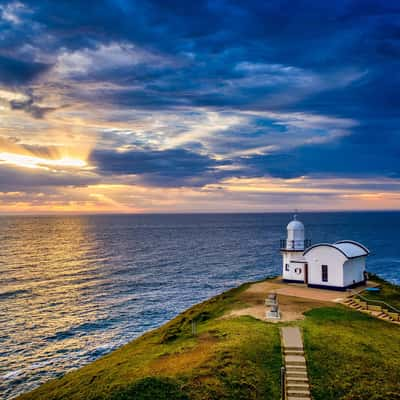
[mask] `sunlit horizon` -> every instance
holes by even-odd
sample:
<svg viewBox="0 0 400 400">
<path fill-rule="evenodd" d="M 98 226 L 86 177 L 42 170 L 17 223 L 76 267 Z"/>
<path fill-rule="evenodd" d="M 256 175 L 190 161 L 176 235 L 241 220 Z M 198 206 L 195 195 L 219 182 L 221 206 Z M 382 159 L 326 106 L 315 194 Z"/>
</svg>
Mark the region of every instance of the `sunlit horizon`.
<svg viewBox="0 0 400 400">
<path fill-rule="evenodd" d="M 113 1 L 99 4 L 96 13 L 87 13 L 85 18 L 68 2 L 49 3 L 10 0 L 0 5 L 0 180 L 0 214 L 55 214 L 249 212 L 356 210 L 400 210 L 400 185 L 398 93 L 400 86 L 396 73 L 398 65 L 394 17 L 380 4 L 366 16 L 361 5 L 314 3 L 314 13 L 295 6 L 283 16 L 278 6 L 250 2 L 245 5 L 213 6 L 207 3 L 187 4 L 168 10 L 156 4 L 146 8 Z"/>
</svg>

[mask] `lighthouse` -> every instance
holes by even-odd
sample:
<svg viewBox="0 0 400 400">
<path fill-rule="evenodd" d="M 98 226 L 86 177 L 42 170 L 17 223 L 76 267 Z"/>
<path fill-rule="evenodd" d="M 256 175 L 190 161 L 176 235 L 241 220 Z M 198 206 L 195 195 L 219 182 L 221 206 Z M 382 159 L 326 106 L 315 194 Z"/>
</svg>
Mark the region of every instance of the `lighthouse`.
<svg viewBox="0 0 400 400">
<path fill-rule="evenodd" d="M 310 240 L 305 239 L 305 231 L 303 223 L 297 219 L 297 215 L 294 215 L 293 219 L 287 226 L 287 238 L 282 240 L 281 241 L 281 250 L 283 262 L 282 276 L 285 281 L 292 282 L 302 282 L 307 283 L 307 268 L 306 261 L 303 255 L 305 249 L 311 245 Z"/>
<path fill-rule="evenodd" d="M 282 277 L 285 282 L 300 283 L 307 284 L 308 287 L 336 290 L 344 290 L 365 284 L 367 276 L 366 271 L 366 259 L 369 254 L 369 250 L 365 246 L 358 242 L 351 240 L 341 240 L 334 243 L 319 243 L 311 246 L 311 241 L 306 239 L 304 225 L 295 215 L 293 219 L 287 226 L 287 238 L 281 240 L 280 249 L 282 256 Z"/>
</svg>

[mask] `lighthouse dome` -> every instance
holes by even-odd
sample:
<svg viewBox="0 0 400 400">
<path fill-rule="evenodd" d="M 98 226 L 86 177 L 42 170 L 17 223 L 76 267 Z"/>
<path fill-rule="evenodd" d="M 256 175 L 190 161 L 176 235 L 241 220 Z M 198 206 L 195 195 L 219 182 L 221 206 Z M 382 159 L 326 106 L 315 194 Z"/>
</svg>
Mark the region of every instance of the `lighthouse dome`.
<svg viewBox="0 0 400 400">
<path fill-rule="evenodd" d="M 296 219 L 293 219 L 287 226 L 287 230 L 303 230 L 304 232 L 304 226 L 302 222 Z"/>
<path fill-rule="evenodd" d="M 297 220 L 296 215 L 295 215 L 293 220 L 287 225 L 287 243 L 286 247 L 289 247 L 298 250 L 304 249 L 305 230 L 304 227 L 303 223 L 301 221 Z"/>
<path fill-rule="evenodd" d="M 295 214 L 292 221 L 287 225 L 287 230 L 296 231 L 304 231 L 304 226 L 302 222 L 298 220 L 297 219 L 297 215 Z"/>
</svg>

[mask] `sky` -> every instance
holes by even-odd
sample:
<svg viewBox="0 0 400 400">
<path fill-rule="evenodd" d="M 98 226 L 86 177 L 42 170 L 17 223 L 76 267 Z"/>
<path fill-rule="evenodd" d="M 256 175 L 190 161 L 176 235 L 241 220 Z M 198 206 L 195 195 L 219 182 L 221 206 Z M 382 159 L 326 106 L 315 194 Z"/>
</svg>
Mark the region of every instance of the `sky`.
<svg viewBox="0 0 400 400">
<path fill-rule="evenodd" d="M 144 1 L 106 0 L 86 1 L 64 0 L 0 1 L 0 213 L 110 213 L 193 212 L 261 212 L 276 211 L 400 209 L 400 2 L 388 0 L 331 1 L 309 0 L 288 1 L 162 0 Z"/>
</svg>

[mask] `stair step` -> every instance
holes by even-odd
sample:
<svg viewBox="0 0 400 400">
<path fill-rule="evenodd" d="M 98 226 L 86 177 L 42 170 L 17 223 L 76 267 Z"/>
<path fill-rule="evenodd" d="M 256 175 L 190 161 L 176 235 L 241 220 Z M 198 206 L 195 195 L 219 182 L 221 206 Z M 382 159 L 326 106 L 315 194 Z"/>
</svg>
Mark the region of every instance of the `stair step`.
<svg viewBox="0 0 400 400">
<path fill-rule="evenodd" d="M 303 351 L 303 347 L 296 347 L 286 346 L 288 347 L 284 347 L 284 351 L 288 350 Z"/>
<path fill-rule="evenodd" d="M 303 354 L 304 353 L 304 349 L 284 349 L 284 353 L 287 354 L 292 354 L 299 353 Z"/>
<path fill-rule="evenodd" d="M 286 368 L 286 372 L 290 374 L 291 373 L 307 373 L 307 369 L 305 365 L 287 365 Z"/>
<path fill-rule="evenodd" d="M 305 374 L 305 376 L 287 376 L 286 378 L 286 382 L 289 383 L 308 383 L 308 378 Z"/>
<path fill-rule="evenodd" d="M 285 355 L 285 361 L 292 361 L 305 362 L 305 357 L 302 355 Z"/>
<path fill-rule="evenodd" d="M 291 370 L 302 371 L 306 371 L 307 369 L 306 364 L 304 363 L 300 365 L 291 365 L 286 364 L 286 369 L 287 371 Z"/>
<path fill-rule="evenodd" d="M 286 376 L 287 378 L 287 380 L 302 382 L 307 381 L 308 383 L 308 378 L 307 374 L 301 374 L 303 375 L 295 374 L 290 374 Z"/>
<path fill-rule="evenodd" d="M 287 386 L 287 391 L 292 390 L 309 391 L 309 384 L 307 383 L 288 383 Z"/>
<path fill-rule="evenodd" d="M 285 363 L 287 367 L 295 367 L 300 366 L 298 367 L 304 366 L 304 367 L 306 366 L 305 361 L 288 361 Z"/>
<path fill-rule="evenodd" d="M 304 398 L 305 397 L 310 397 L 310 391 L 308 390 L 288 390 L 287 392 L 288 396 L 295 396 Z"/>
<path fill-rule="evenodd" d="M 288 395 L 287 400 L 311 400 L 311 397 L 299 397 L 289 396 Z"/>
<path fill-rule="evenodd" d="M 296 351 L 290 350 L 292 351 L 285 351 L 284 353 L 285 357 L 287 355 L 293 355 L 304 356 L 304 352 L 302 351 Z"/>
<path fill-rule="evenodd" d="M 307 373 L 291 373 L 286 375 L 288 379 L 306 380 L 308 381 L 308 378 Z"/>
</svg>

